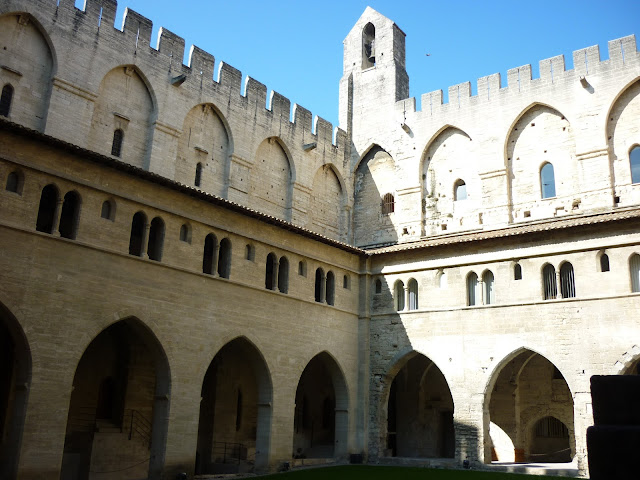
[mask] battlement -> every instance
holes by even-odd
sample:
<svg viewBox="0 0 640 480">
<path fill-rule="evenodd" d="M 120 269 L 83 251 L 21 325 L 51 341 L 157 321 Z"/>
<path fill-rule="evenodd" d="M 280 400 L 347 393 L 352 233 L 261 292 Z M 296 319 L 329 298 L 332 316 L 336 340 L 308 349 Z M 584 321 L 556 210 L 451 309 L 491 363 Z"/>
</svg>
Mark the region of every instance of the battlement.
<svg viewBox="0 0 640 480">
<path fill-rule="evenodd" d="M 163 27 L 159 29 L 155 48 L 152 43 L 153 22 L 148 18 L 129 8 L 125 9 L 120 28 L 117 25 L 116 12 L 118 4 L 116 0 L 85 0 L 84 11 L 76 8 L 74 0 L 40 0 L 36 2 L 26 2 L 22 0 L 14 0 L 16 10 L 33 11 L 37 19 L 46 14 L 60 27 L 94 35 L 98 43 L 105 41 L 112 50 L 116 42 L 120 51 L 139 56 L 149 56 L 151 61 L 157 64 L 159 70 L 167 69 L 174 78 L 182 75 L 186 77 L 184 81 L 200 85 L 209 82 L 212 90 L 222 90 L 246 99 L 246 106 L 263 105 L 267 113 L 273 116 L 286 118 L 296 127 L 308 132 L 315 137 L 314 141 L 343 149 L 346 133 L 336 127 L 335 132 L 331 123 L 317 116 L 311 122 L 311 115 L 306 115 L 308 111 L 297 106 L 292 111 L 292 101 L 273 90 L 267 97 L 267 86 L 248 76 L 243 77 L 242 72 L 222 60 L 217 62 L 214 55 L 194 45 L 190 46 L 187 65 L 183 64 L 186 43 L 184 38 Z M 24 8 L 25 4 L 31 4 L 31 8 Z M 40 4 L 34 7 L 33 3 Z"/>
<path fill-rule="evenodd" d="M 470 81 L 448 87 L 448 102 L 443 102 L 443 90 L 438 90 L 421 94 L 421 109 L 416 110 L 415 98 L 396 102 L 396 109 L 409 113 L 423 112 L 422 114 L 433 115 L 446 108 L 463 108 L 473 102 L 483 103 L 492 101 L 499 97 L 514 95 L 541 87 L 546 87 L 574 82 L 583 78 L 588 82 L 588 76 L 605 74 L 623 67 L 630 63 L 640 64 L 640 54 L 638 53 L 635 34 L 608 41 L 609 60 L 601 60 L 599 46 L 596 45 L 574 51 L 572 56 L 574 68 L 566 70 L 564 54 L 539 61 L 539 78 L 532 78 L 532 68 L 529 64 L 507 70 L 507 85 L 503 87 L 501 74 L 497 73 L 479 78 L 477 82 L 477 93 L 473 96 Z"/>
</svg>

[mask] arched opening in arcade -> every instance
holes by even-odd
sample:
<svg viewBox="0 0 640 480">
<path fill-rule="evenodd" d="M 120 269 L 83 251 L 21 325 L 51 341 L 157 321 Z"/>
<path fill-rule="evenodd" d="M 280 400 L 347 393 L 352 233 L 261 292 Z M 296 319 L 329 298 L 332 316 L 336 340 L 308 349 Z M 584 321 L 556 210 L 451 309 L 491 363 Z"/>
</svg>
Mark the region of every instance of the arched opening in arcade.
<svg viewBox="0 0 640 480">
<path fill-rule="evenodd" d="M 638 357 L 631 361 L 621 373 L 621 374 L 626 375 L 640 375 L 640 356 L 638 356 Z"/>
<path fill-rule="evenodd" d="M 0 478 L 16 478 L 22 436 L 31 376 L 31 354 L 23 330 L 15 318 L 4 305 L 0 304 Z"/>
<path fill-rule="evenodd" d="M 453 418 L 454 404 L 448 384 L 440 369 L 427 356 L 414 352 L 401 361 L 402 365 L 394 376 L 390 386 L 387 404 L 386 431 L 386 443 L 382 454 L 387 457 L 424 458 L 453 458 L 455 454 L 455 434 Z"/>
<path fill-rule="evenodd" d="M 102 478 L 110 472 L 122 479 L 135 479 L 140 478 L 159 479 L 162 471 L 168 422 L 170 383 L 170 374 L 167 358 L 155 335 L 141 322 L 134 317 L 116 322 L 101 332 L 87 347 L 78 364 L 74 377 L 67 422 L 61 479 L 85 479 Z"/>
<path fill-rule="evenodd" d="M 515 463 L 569 463 L 575 455 L 574 414 L 573 398 L 565 378 L 557 367 L 542 355 L 527 349 L 522 349 L 507 357 L 495 371 L 487 389 L 484 411 L 485 419 L 485 462 Z"/>
<path fill-rule="evenodd" d="M 305 368 L 301 376 L 296 390 L 295 403 L 293 455 L 295 459 L 316 458 L 344 458 L 347 453 L 348 421 L 348 407 L 349 403 L 347 388 L 343 372 L 334 358 L 326 352 L 322 352 L 311 359 Z"/>
<path fill-rule="evenodd" d="M 196 474 L 231 474 L 265 470 L 268 466 L 270 437 L 272 390 L 271 377 L 264 358 L 255 346 L 244 337 L 239 337 L 226 344 L 214 357 L 207 370 L 202 385 L 195 470 Z"/>
</svg>

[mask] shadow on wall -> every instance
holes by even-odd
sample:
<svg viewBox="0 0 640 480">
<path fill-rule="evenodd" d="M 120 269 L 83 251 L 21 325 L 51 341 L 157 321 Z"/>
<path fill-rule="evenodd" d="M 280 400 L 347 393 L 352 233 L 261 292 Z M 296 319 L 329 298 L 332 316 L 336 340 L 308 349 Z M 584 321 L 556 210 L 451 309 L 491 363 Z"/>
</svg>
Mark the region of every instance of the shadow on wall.
<svg viewBox="0 0 640 480">
<path fill-rule="evenodd" d="M 449 385 L 441 370 L 431 359 L 415 350 L 408 336 L 399 314 L 393 313 L 372 318 L 372 340 L 371 357 L 372 381 L 370 392 L 371 417 L 369 443 L 369 463 L 405 464 L 409 463 L 424 464 L 424 459 L 438 459 L 451 464 L 464 460 L 479 461 L 479 433 L 476 427 L 454 421 L 455 406 Z M 389 285 L 381 282 L 383 291 L 389 292 Z"/>
<path fill-rule="evenodd" d="M 374 145 L 365 155 L 355 171 L 354 180 L 354 199 L 353 220 L 354 242 L 356 246 L 362 246 L 388 244 L 394 244 L 398 241 L 395 185 L 396 181 L 396 166 L 392 157 L 379 146 Z"/>
</svg>

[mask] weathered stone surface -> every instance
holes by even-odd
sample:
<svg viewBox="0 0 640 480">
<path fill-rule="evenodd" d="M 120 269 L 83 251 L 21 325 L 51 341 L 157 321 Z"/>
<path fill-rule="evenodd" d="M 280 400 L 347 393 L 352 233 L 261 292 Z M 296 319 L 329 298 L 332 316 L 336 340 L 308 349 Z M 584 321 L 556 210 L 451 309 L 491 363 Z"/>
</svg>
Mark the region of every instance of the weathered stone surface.
<svg viewBox="0 0 640 480">
<path fill-rule="evenodd" d="M 640 142 L 640 56 L 633 36 L 609 42 L 609 60 L 601 60 L 597 46 L 574 52 L 574 70 L 566 70 L 563 56 L 540 61 L 540 78 L 532 79 L 530 65 L 510 69 L 503 87 L 499 74 L 481 78 L 474 96 L 469 82 L 450 87 L 446 104 L 441 91 L 423 94 L 421 111 L 409 94 L 404 31 L 368 7 L 345 40 L 339 129 L 253 79 L 241 73 L 194 46 L 183 66 L 184 40 L 163 28 L 157 50 L 150 45 L 151 20 L 128 10 L 123 31 L 114 28 L 115 0 L 87 0 L 85 12 L 76 9 L 72 0 L 2 0 L 0 8 L 0 86 L 14 89 L 7 119 L 0 119 L 0 270 L 0 437 L 0 476 L 24 479 L 59 479 L 61 470 L 79 478 L 141 476 L 170 479 L 180 472 L 202 471 L 222 458 L 214 442 L 226 442 L 260 470 L 274 469 L 295 455 L 346 457 L 363 453 L 366 462 L 387 461 L 389 455 L 455 457 L 447 462 L 481 464 L 506 454 L 517 460 L 538 461 L 560 451 L 574 459 L 581 475 L 586 475 L 586 428 L 593 423 L 589 394 L 590 375 L 638 373 L 640 262 L 640 178 L 632 173 L 630 155 Z M 151 445 L 128 447 L 119 430 L 134 409 L 151 422 Z M 541 168 L 553 164 L 553 196 L 541 180 Z M 149 453 L 131 473 L 118 473 L 142 451 Z"/>
</svg>

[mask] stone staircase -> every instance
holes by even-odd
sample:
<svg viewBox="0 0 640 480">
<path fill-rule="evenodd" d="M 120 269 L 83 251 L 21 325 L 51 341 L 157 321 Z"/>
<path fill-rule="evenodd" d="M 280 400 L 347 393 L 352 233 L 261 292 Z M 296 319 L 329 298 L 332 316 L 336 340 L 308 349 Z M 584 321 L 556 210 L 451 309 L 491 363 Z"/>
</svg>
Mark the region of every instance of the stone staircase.
<svg viewBox="0 0 640 480">
<path fill-rule="evenodd" d="M 121 430 L 120 426 L 108 420 L 98 419 L 96 422 L 91 456 L 89 480 L 135 480 L 147 478 L 150 453 L 148 443 L 135 437 L 129 438 L 129 432 Z"/>
</svg>

